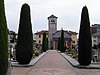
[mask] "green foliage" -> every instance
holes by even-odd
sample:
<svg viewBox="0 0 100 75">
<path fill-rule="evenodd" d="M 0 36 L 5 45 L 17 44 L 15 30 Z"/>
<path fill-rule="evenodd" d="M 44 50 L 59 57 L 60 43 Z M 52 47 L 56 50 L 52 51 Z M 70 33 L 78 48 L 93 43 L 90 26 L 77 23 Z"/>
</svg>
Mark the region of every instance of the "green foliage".
<svg viewBox="0 0 100 75">
<path fill-rule="evenodd" d="M 7 27 L 6 18 L 5 14 L 4 1 L 5 0 L 0 0 L 0 75 L 6 75 L 6 74 L 8 67 L 8 33 L 7 30 L 8 32 Z"/>
<path fill-rule="evenodd" d="M 67 53 L 70 54 L 72 50 L 72 48 L 70 46 L 67 50 Z"/>
<path fill-rule="evenodd" d="M 61 34 L 60 45 L 60 50 L 61 52 L 65 52 L 64 45 L 64 30 L 61 30 Z"/>
<path fill-rule="evenodd" d="M 47 49 L 47 44 L 46 33 L 43 33 L 43 38 L 42 45 L 42 49 L 45 53 Z"/>
<path fill-rule="evenodd" d="M 36 50 L 35 52 L 35 56 L 39 56 L 41 54 L 39 50 Z"/>
<path fill-rule="evenodd" d="M 46 38 L 46 50 L 48 50 L 48 38 Z"/>
<path fill-rule="evenodd" d="M 58 50 L 60 50 L 60 36 L 58 39 Z"/>
<path fill-rule="evenodd" d="M 90 23 L 89 19 L 88 10 L 86 6 L 84 8 L 83 6 L 81 17 L 80 29 L 79 33 L 79 37 L 78 50 L 78 61 L 80 64 L 81 65 L 89 65 L 91 62 L 92 46 L 91 38 L 90 27 Z"/>
<path fill-rule="evenodd" d="M 20 65 L 21 64 L 29 64 L 30 60 L 31 61 L 33 50 L 33 37 L 32 30 L 31 19 L 30 15 L 31 17 L 30 12 L 30 8 L 28 4 L 23 4 L 21 10 L 20 21 L 19 26 L 18 37 L 16 49 L 16 58 Z"/>
</svg>

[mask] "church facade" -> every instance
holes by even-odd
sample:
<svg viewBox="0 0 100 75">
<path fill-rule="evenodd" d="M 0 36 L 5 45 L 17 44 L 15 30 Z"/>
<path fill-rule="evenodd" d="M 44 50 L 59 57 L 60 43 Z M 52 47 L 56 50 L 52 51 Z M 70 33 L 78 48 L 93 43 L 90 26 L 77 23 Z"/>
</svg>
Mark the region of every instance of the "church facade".
<svg viewBox="0 0 100 75">
<path fill-rule="evenodd" d="M 43 30 L 36 33 L 35 33 L 37 38 L 36 39 L 36 44 L 42 45 L 42 39 L 43 33 L 47 33 L 46 34 L 48 38 L 48 45 L 49 49 L 58 49 L 58 40 L 60 36 L 61 38 L 61 30 L 57 30 L 57 18 L 59 18 L 53 15 L 52 15 L 47 18 L 48 20 L 48 30 Z M 71 47 L 72 45 L 73 44 L 77 44 L 77 33 L 76 32 L 64 30 L 64 46 L 67 47 Z"/>
</svg>

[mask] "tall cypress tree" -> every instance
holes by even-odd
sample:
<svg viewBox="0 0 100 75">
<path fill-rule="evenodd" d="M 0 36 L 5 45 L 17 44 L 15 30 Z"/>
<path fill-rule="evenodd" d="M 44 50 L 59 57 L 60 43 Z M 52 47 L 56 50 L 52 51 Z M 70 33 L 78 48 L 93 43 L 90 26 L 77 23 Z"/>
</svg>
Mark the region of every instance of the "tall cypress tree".
<svg viewBox="0 0 100 75">
<path fill-rule="evenodd" d="M 65 52 L 64 47 L 64 30 L 62 28 L 61 32 L 61 36 L 60 43 L 60 50 L 61 52 Z"/>
<path fill-rule="evenodd" d="M 31 61 L 33 48 L 33 39 L 32 30 L 31 19 L 30 15 L 31 17 L 30 12 L 30 6 L 29 5 L 25 3 L 25 4 L 22 5 L 20 17 L 19 29 L 18 33 L 18 37 L 16 49 L 16 58 L 20 65 L 21 64 L 27 64 Z"/>
<path fill-rule="evenodd" d="M 81 65 L 89 65 L 91 62 L 92 46 L 91 37 L 90 28 L 90 24 L 88 10 L 86 6 L 84 6 L 82 10 L 81 17 L 80 29 L 79 33 L 79 37 L 78 50 L 78 61 L 80 64 Z"/>
<path fill-rule="evenodd" d="M 58 50 L 60 50 L 60 36 L 58 39 Z"/>
<path fill-rule="evenodd" d="M 6 18 L 5 14 L 4 1 L 5 0 L 0 0 L 0 75 L 6 75 L 6 74 L 8 67 L 8 33 L 7 30 L 8 32 L 7 27 Z"/>
<path fill-rule="evenodd" d="M 46 37 L 46 33 L 43 33 L 43 37 L 42 44 L 42 49 L 45 53 L 46 52 L 47 48 L 46 42 L 47 43 Z"/>
<path fill-rule="evenodd" d="M 46 50 L 48 50 L 48 36 L 46 39 Z"/>
</svg>

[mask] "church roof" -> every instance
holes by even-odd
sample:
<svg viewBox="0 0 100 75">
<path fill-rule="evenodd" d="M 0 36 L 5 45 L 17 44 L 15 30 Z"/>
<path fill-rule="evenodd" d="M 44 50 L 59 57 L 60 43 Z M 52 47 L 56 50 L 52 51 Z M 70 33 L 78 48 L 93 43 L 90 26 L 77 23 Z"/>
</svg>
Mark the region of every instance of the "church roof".
<svg viewBox="0 0 100 75">
<path fill-rule="evenodd" d="M 55 31 L 57 32 L 53 33 L 53 38 L 59 38 L 61 35 L 61 30 L 59 31 Z M 71 38 L 71 33 L 70 35 L 68 31 L 64 31 L 64 38 Z"/>
<path fill-rule="evenodd" d="M 78 33 L 71 31 L 64 30 L 64 34 L 65 38 L 68 37 L 66 38 L 70 38 L 71 35 L 77 35 Z M 54 33 L 53 34 L 54 39 L 56 36 L 56 38 L 60 36 L 61 30 L 58 30 Z M 38 31 L 34 34 L 39 35 L 40 35 L 44 33 L 46 33 L 48 36 L 48 30 L 44 30 L 40 31 L 38 33 Z"/>
<path fill-rule="evenodd" d="M 69 34 L 73 35 L 77 35 L 78 33 L 77 32 L 69 31 Z"/>
<path fill-rule="evenodd" d="M 40 35 L 44 33 L 48 34 L 48 30 L 43 30 L 41 31 L 40 31 L 34 34 L 39 35 Z"/>
<path fill-rule="evenodd" d="M 52 14 L 52 15 L 48 17 L 48 19 L 51 18 L 59 18 L 57 17 Z"/>
</svg>

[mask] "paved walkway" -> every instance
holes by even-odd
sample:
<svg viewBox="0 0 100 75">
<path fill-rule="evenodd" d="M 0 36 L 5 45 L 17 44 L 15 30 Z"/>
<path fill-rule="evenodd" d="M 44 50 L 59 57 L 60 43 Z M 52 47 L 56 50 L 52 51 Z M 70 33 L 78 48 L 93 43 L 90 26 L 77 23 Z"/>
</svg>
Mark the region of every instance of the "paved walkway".
<svg viewBox="0 0 100 75">
<path fill-rule="evenodd" d="M 59 53 L 56 51 L 54 50 L 50 51 L 52 50 L 48 51 L 48 53 L 37 62 L 34 66 L 30 67 L 13 67 L 12 72 L 12 74 L 10 75 L 100 75 L 100 70 L 98 69 L 78 69 L 71 66 L 69 62 L 67 62 L 65 58 Z"/>
</svg>

